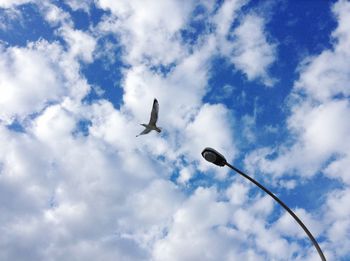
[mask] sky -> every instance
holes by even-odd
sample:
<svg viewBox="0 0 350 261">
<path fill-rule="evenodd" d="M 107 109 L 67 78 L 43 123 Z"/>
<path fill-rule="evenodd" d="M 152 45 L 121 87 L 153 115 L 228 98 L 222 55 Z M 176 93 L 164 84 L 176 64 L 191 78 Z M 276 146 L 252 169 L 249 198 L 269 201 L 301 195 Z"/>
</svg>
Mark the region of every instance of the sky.
<svg viewBox="0 0 350 261">
<path fill-rule="evenodd" d="M 230 169 L 215 166 L 205 161 L 200 154 L 205 147 L 213 147 L 223 154 L 229 162 L 260 182 L 273 192 L 295 212 L 314 235 L 328 260 L 350 260 L 350 16 L 350 0 L 331 1 L 167 0 L 0 0 L 0 260 L 152 260 L 156 261 L 237 260 L 319 260 L 319 256 L 304 232 L 286 211 L 260 190 Z M 158 124 L 163 132 L 134 137 L 144 129 L 140 124 L 148 122 L 154 97 L 158 99 L 160 108 Z"/>
</svg>

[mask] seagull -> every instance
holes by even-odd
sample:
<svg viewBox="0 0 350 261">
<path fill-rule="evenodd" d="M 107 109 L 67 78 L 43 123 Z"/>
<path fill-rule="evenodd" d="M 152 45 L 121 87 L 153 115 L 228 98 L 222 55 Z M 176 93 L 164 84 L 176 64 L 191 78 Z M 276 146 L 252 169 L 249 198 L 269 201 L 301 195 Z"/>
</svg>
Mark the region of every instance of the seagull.
<svg viewBox="0 0 350 261">
<path fill-rule="evenodd" d="M 153 102 L 153 103 L 150 120 L 148 124 L 139 124 L 145 127 L 145 129 L 138 135 L 136 137 L 147 134 L 153 130 L 157 131 L 159 134 L 161 131 L 161 129 L 155 125 L 158 119 L 159 104 L 156 98 L 155 98 Z"/>
</svg>

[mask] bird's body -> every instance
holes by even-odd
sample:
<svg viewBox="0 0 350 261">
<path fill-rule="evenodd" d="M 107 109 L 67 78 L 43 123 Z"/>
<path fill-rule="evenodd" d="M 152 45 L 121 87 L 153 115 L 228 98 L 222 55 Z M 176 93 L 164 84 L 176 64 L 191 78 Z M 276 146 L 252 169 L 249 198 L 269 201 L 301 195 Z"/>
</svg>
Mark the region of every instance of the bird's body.
<svg viewBox="0 0 350 261">
<path fill-rule="evenodd" d="M 159 134 L 161 131 L 162 130 L 158 127 L 156 125 L 157 120 L 158 120 L 159 104 L 157 100 L 158 99 L 154 99 L 152 108 L 150 120 L 148 124 L 140 124 L 146 128 L 138 135 L 136 137 L 147 134 L 153 130 L 157 131 Z"/>
</svg>

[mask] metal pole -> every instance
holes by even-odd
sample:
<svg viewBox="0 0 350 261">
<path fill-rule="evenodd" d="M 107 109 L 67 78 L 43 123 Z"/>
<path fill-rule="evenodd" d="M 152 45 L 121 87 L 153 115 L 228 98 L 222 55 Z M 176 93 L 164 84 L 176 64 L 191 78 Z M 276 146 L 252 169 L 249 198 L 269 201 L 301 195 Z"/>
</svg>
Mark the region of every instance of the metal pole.
<svg viewBox="0 0 350 261">
<path fill-rule="evenodd" d="M 266 188 L 255 180 L 235 167 L 226 162 L 225 163 L 226 165 L 244 177 L 252 182 L 268 194 L 284 208 L 298 223 L 301 226 L 308 236 L 317 250 L 318 253 L 321 258 L 322 261 L 326 261 L 326 259 L 320 247 L 315 239 L 311 233 L 303 223 L 289 207 L 285 204 L 276 196 Z"/>
</svg>

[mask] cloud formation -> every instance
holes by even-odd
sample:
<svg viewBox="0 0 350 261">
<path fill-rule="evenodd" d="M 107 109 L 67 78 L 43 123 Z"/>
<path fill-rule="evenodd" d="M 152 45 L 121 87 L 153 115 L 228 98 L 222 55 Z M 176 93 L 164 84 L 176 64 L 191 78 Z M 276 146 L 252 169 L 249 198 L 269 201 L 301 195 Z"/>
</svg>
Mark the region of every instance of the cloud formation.
<svg viewBox="0 0 350 261">
<path fill-rule="evenodd" d="M 346 258 L 348 254 L 349 208 L 344 207 L 350 195 L 348 174 L 350 124 L 343 117 L 349 114 L 347 82 L 349 29 L 347 25 L 350 5 L 348 1 L 339 1 L 331 7 L 338 24 L 332 35 L 334 42 L 332 48 L 301 60 L 287 106 L 290 111 L 286 128 L 292 138 L 276 146 L 247 149 L 247 157 L 239 152 L 243 137 L 251 143 L 260 141 L 254 127 L 259 120 L 258 115 L 241 117 L 231 104 L 208 98 L 211 89 L 224 93 L 227 100 L 236 94 L 236 87 L 228 92 L 225 80 L 222 88 L 213 85 L 212 80 L 219 71 L 212 61 L 223 58 L 230 71 L 264 90 L 277 83 L 269 71 L 277 58 L 277 45 L 266 28 L 266 18 L 250 6 L 249 1 L 157 1 L 65 0 L 63 4 L 56 1 L 0 1 L 0 8 L 21 13 L 23 5 L 37 10 L 41 17 L 37 18 L 52 30 L 52 39 L 39 38 L 22 45 L 0 42 L 0 245 L 0 260 L 287 260 L 314 260 L 317 254 L 290 217 L 280 212 L 270 197 L 265 196 L 244 181 L 204 161 L 199 154 L 204 147 L 211 146 L 223 152 L 230 162 L 245 160 L 248 171 L 257 177 L 267 172 L 275 184 L 284 184 L 284 193 L 318 174 L 341 183 L 343 187 L 334 189 L 325 196 L 324 205 L 312 213 L 302 207 L 292 207 L 312 231 L 321 238 L 321 245 L 330 260 Z M 147 122 L 154 96 L 160 101 L 159 125 L 164 129 L 160 136 L 151 134 L 135 139 L 141 124 Z M 121 90 L 120 103 L 112 103 L 113 99 L 95 91 L 110 89 L 105 80 L 113 72 L 101 73 L 106 67 L 119 73 L 115 90 Z M 91 74 L 99 75 L 100 83 L 96 88 L 91 82 Z M 6 25 L 1 30 L 11 30 Z M 238 126 L 241 121 L 247 126 Z"/>
<path fill-rule="evenodd" d="M 250 14 L 245 16 L 240 25 L 233 31 L 232 36 L 234 38 L 232 55 L 231 60 L 238 69 L 243 71 L 249 80 L 252 80 L 260 77 L 266 86 L 272 86 L 275 80 L 268 76 L 267 72 L 272 63 L 276 60 L 275 45 L 268 43 L 264 30 L 264 19 L 256 15 Z"/>
<path fill-rule="evenodd" d="M 70 96 L 79 99 L 83 98 L 87 93 L 89 89 L 85 79 L 82 79 L 79 74 L 79 65 L 76 60 L 70 58 L 69 53 L 65 53 L 62 47 L 57 43 L 50 43 L 44 40 L 33 43 L 29 43 L 27 47 L 11 47 L 7 48 L 1 45 L 1 60 L 0 67 L 1 71 L 0 80 L 1 83 L 0 87 L 1 95 L 0 102 L 1 118 L 3 121 L 10 122 L 16 118 L 22 119 L 34 113 L 38 113 L 49 104 L 59 102 L 66 96 Z"/>
<path fill-rule="evenodd" d="M 323 226 L 327 228 L 324 233 L 335 236 L 334 230 L 349 231 L 349 223 L 343 219 L 343 214 L 329 214 L 338 212 L 336 198 L 340 202 L 350 195 L 348 190 L 349 182 L 348 167 L 350 142 L 349 138 L 350 126 L 349 121 L 344 117 L 350 113 L 348 96 L 349 84 L 348 77 L 350 70 L 348 62 L 349 54 L 347 46 L 349 41 L 350 31 L 348 25 L 350 3 L 346 1 L 339 1 L 331 8 L 338 23 L 332 34 L 333 40 L 333 45 L 331 49 L 326 49 L 318 55 L 306 57 L 301 63 L 298 69 L 299 77 L 295 82 L 293 91 L 290 97 L 290 109 L 291 113 L 287 121 L 287 126 L 293 138 L 284 145 L 274 148 L 262 148 L 251 153 L 246 159 L 247 166 L 252 170 L 258 168 L 261 172 L 269 173 L 276 178 L 280 178 L 285 175 L 300 176 L 304 178 L 311 178 L 318 174 L 337 180 L 343 184 L 343 188 L 330 192 L 326 197 L 326 205 L 323 210 Z M 334 252 L 329 253 L 331 259 L 339 259 L 348 254 L 344 251 L 343 244 L 337 246 L 331 235 L 325 244 L 328 249 L 334 248 Z M 340 240 L 347 242 L 344 237 L 348 232 L 338 233 Z M 345 208 L 343 213 L 348 213 Z M 271 154 L 275 156 L 271 160 Z"/>
</svg>

